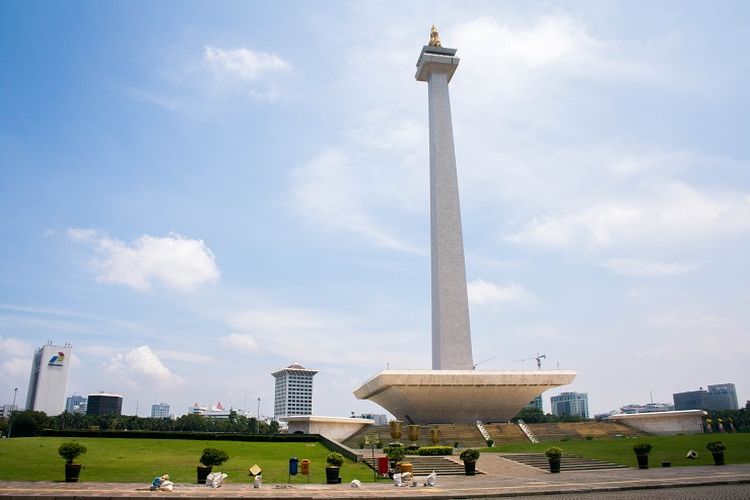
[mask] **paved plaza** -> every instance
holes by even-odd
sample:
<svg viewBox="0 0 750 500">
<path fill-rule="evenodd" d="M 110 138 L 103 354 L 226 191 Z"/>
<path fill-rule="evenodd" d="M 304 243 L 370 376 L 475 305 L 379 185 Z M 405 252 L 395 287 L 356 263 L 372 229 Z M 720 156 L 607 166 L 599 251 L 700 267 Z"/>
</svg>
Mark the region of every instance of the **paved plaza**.
<svg viewBox="0 0 750 500">
<path fill-rule="evenodd" d="M 484 473 L 476 476 L 438 476 L 437 487 L 423 487 L 424 477 L 417 477 L 418 487 L 395 487 L 390 481 L 382 480 L 377 483 L 364 483 L 357 489 L 349 485 L 297 484 L 288 485 L 264 483 L 261 489 L 255 489 L 246 478 L 229 478 L 221 488 L 216 489 L 190 484 L 176 484 L 173 492 L 148 492 L 148 481 L 142 484 L 114 483 L 0 482 L 0 497 L 21 498 L 47 497 L 108 498 L 138 498 L 158 496 L 171 496 L 183 498 L 337 498 L 347 499 L 402 498 L 486 498 L 547 496 L 551 494 L 566 494 L 566 498 L 592 497 L 601 498 L 750 498 L 750 464 L 709 466 L 638 469 L 634 468 L 599 471 L 581 471 L 553 474 L 505 459 L 495 454 L 483 454 L 477 466 Z M 687 496 L 674 496 L 667 491 L 675 488 L 691 493 Z M 653 495 L 641 496 L 641 490 L 650 490 Z"/>
</svg>

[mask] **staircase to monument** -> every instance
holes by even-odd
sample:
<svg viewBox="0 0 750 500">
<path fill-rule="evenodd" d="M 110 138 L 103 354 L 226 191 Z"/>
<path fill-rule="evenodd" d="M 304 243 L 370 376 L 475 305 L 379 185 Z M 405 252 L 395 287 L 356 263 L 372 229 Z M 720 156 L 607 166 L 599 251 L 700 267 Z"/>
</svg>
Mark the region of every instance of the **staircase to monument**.
<svg viewBox="0 0 750 500">
<path fill-rule="evenodd" d="M 526 424 L 531 430 L 538 440 L 542 442 L 551 442 L 565 440 L 577 440 L 584 439 L 588 436 L 595 438 L 613 438 L 627 436 L 646 436 L 648 434 L 621 423 L 617 422 L 582 422 L 578 423 L 562 423 Z"/>
<path fill-rule="evenodd" d="M 629 468 L 625 465 L 590 459 L 585 458 L 577 455 L 570 455 L 564 454 L 561 460 L 561 471 L 607 470 Z M 549 462 L 544 453 L 503 453 L 498 455 L 503 458 L 548 471 L 549 469 Z"/>
<path fill-rule="evenodd" d="M 420 426 L 418 439 L 415 443 L 419 446 L 432 446 L 430 429 L 436 427 L 440 429 L 439 445 L 452 445 L 457 441 L 462 448 L 471 447 L 486 447 L 486 442 L 476 425 L 466 424 L 437 424 L 428 426 Z M 386 445 L 393 441 L 390 435 L 390 427 L 386 426 L 378 426 L 374 425 L 366 427 L 344 440 L 343 444 L 354 449 L 359 449 L 364 440 L 364 434 L 379 433 L 381 444 Z M 405 424 L 402 429 L 402 437 L 398 440 L 408 447 L 412 442 L 408 438 L 407 426 Z M 485 424 L 485 428 L 492 428 L 493 424 Z M 489 431 L 495 441 L 499 444 L 493 433 Z"/>
<path fill-rule="evenodd" d="M 581 422 L 572 423 L 526 424 L 540 442 L 558 442 L 562 440 L 580 440 L 590 436 L 594 438 L 613 438 L 627 436 L 644 436 L 648 434 L 618 422 Z M 440 428 L 440 445 L 452 445 L 458 441 L 460 448 L 486 448 L 486 441 L 475 424 L 439 424 L 432 426 L 420 426 L 419 439 L 415 442 L 419 446 L 431 446 L 430 427 Z M 484 423 L 483 427 L 495 442 L 495 447 L 515 443 L 529 443 L 528 439 L 516 424 L 504 423 Z M 364 435 L 378 432 L 383 446 L 393 441 L 389 427 L 385 426 L 368 426 L 343 441 L 344 445 L 357 450 L 364 441 Z M 408 439 L 406 424 L 404 425 L 400 440 L 406 447 L 411 443 Z"/>
</svg>

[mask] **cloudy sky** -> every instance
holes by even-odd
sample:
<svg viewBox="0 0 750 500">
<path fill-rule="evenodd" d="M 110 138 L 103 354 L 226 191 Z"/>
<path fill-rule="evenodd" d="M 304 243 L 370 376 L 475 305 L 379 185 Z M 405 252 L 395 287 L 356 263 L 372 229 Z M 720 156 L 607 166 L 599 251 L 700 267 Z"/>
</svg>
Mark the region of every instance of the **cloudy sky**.
<svg viewBox="0 0 750 500">
<path fill-rule="evenodd" d="M 426 85 L 414 80 L 415 63 L 434 21 L 445 46 L 457 48 L 461 62 L 451 87 L 467 263 L 474 356 L 481 369 L 536 369 L 532 356 L 545 353 L 543 368 L 576 370 L 579 377 L 564 389 L 588 392 L 592 414 L 647 401 L 671 402 L 672 393 L 724 382 L 736 382 L 740 401 L 750 398 L 750 92 L 750 5 L 746 2 L 430 2 L 1 2 L 0 7 L 0 388 L 0 403 L 25 399 L 33 350 L 48 341 L 74 344 L 68 393 L 122 392 L 125 412 L 144 416 L 153 401 L 165 401 L 180 415 L 195 401 L 255 410 L 260 396 L 262 415 L 272 414 L 273 370 L 296 361 L 315 369 L 314 411 L 327 416 L 381 410 L 374 404 L 355 400 L 351 390 L 381 369 L 430 367 L 429 217 Z"/>
</svg>

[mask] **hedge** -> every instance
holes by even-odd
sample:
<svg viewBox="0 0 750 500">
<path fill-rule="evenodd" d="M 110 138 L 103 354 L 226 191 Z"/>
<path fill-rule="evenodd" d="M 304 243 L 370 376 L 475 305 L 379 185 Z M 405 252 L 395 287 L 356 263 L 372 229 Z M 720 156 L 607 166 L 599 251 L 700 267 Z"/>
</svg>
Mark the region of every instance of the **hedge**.
<svg viewBox="0 0 750 500">
<path fill-rule="evenodd" d="M 418 455 L 423 456 L 452 455 L 454 449 L 450 446 L 429 446 L 427 447 L 421 447 L 417 452 Z"/>
<path fill-rule="evenodd" d="M 163 439 L 215 440 L 220 441 L 269 442 L 320 442 L 320 436 L 316 434 L 256 434 L 193 432 L 163 431 L 150 431 L 100 430 L 57 430 L 47 429 L 42 431 L 41 435 L 53 437 L 93 437 L 116 438 Z"/>
</svg>

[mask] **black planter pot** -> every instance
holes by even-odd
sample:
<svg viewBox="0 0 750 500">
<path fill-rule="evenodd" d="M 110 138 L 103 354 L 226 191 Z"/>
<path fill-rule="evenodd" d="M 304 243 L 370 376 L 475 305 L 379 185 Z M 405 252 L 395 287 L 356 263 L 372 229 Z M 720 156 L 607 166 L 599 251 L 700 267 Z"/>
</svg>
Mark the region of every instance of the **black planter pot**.
<svg viewBox="0 0 750 500">
<path fill-rule="evenodd" d="M 559 473 L 560 469 L 561 459 L 556 459 L 550 458 L 549 460 L 548 458 L 549 464 L 550 473 Z"/>
<path fill-rule="evenodd" d="M 474 476 L 476 472 L 476 462 L 474 461 L 464 461 L 465 473 L 468 476 Z"/>
<path fill-rule="evenodd" d="M 333 466 L 327 466 L 325 470 L 326 470 L 326 479 L 327 484 L 341 484 L 341 479 L 339 475 L 340 468 Z"/>
<path fill-rule="evenodd" d="M 724 456 L 724 452 L 722 451 L 718 451 L 720 452 L 712 452 L 712 454 L 715 465 L 725 465 Z"/>
<path fill-rule="evenodd" d="M 197 484 L 206 484 L 207 477 L 212 471 L 212 466 L 197 466 Z"/>
<path fill-rule="evenodd" d="M 65 482 L 78 482 L 80 472 L 82 465 L 80 464 L 71 464 L 65 463 Z"/>
<path fill-rule="evenodd" d="M 647 469 L 649 468 L 648 461 L 649 457 L 646 453 L 641 455 L 636 455 L 638 465 L 639 469 Z"/>
</svg>

